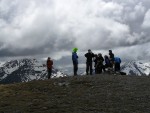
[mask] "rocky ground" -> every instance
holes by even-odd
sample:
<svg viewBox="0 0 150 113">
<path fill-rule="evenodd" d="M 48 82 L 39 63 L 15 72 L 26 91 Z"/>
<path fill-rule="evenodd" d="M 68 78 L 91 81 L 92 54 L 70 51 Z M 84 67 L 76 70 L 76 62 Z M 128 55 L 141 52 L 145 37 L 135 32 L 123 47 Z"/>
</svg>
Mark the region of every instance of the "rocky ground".
<svg viewBox="0 0 150 113">
<path fill-rule="evenodd" d="M 34 81 L 26 83 L 22 83 L 7 85 L 0 85 L 0 113 L 150 113 L 150 77 L 143 76 L 141 77 L 136 76 L 116 75 L 96 75 L 90 76 L 67 77 L 55 79 L 39 81 Z"/>
</svg>

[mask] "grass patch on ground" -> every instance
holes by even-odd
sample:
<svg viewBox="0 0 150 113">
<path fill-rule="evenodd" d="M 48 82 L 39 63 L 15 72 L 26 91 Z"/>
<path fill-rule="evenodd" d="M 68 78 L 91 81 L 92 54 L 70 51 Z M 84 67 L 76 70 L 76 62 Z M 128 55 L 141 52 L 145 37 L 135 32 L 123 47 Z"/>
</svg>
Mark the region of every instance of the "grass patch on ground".
<svg viewBox="0 0 150 113">
<path fill-rule="evenodd" d="M 150 109 L 150 77 L 143 76 L 141 77 L 136 76 L 106 75 L 95 75 L 91 76 L 67 77 L 62 78 L 40 81 L 34 81 L 26 83 L 20 83 L 8 85 L 0 85 L 0 113 L 149 113 Z"/>
</svg>

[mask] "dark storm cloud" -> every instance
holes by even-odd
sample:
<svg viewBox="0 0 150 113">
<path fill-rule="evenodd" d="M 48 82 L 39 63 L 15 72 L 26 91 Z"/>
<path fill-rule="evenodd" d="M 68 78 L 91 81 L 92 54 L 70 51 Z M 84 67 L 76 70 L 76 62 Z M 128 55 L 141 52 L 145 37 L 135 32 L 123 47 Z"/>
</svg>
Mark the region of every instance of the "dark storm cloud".
<svg viewBox="0 0 150 113">
<path fill-rule="evenodd" d="M 67 53 L 70 52 L 73 47 L 78 47 L 81 52 L 85 52 L 89 47 L 93 50 L 102 50 L 106 51 L 111 48 L 116 52 L 120 54 L 124 54 L 121 50 L 132 52 L 132 51 L 136 51 L 137 58 L 146 52 L 148 57 L 150 51 L 146 51 L 150 46 L 149 44 L 150 40 L 150 31 L 149 33 L 150 25 L 150 4 L 149 0 L 123 0 L 93 0 L 89 1 L 81 0 L 45 0 L 44 2 L 41 0 L 32 0 L 28 1 L 16 0 L 0 0 L 0 56 L 21 56 L 44 55 L 42 54 L 52 55 L 58 58 L 62 58 L 60 56 L 71 55 Z M 140 48 L 144 48 L 146 49 L 138 49 Z M 119 49 L 119 52 L 115 51 Z"/>
</svg>

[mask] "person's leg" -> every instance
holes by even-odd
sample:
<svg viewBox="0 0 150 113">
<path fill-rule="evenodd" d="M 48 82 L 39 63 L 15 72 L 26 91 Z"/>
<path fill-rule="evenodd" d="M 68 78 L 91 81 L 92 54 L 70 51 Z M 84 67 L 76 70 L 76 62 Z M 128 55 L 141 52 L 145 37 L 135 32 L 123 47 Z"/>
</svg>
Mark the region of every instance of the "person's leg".
<svg viewBox="0 0 150 113">
<path fill-rule="evenodd" d="M 90 70 L 90 74 L 91 76 L 93 71 L 92 68 L 92 62 L 89 63 Z"/>
<path fill-rule="evenodd" d="M 94 68 L 95 72 L 95 75 L 97 73 L 96 66 L 97 68 L 97 63 L 95 63 L 94 66 L 95 70 Z"/>
<path fill-rule="evenodd" d="M 74 75 L 77 75 L 78 65 L 76 62 L 74 66 L 75 67 L 74 70 Z"/>
<path fill-rule="evenodd" d="M 76 64 L 76 76 L 77 74 L 78 68 L 78 64 Z"/>
<path fill-rule="evenodd" d="M 73 62 L 73 73 L 75 76 L 75 64 Z"/>
<path fill-rule="evenodd" d="M 73 62 L 73 70 L 75 76 L 76 74 L 76 64 L 77 63 Z"/>
<path fill-rule="evenodd" d="M 109 68 L 108 64 L 106 64 L 104 65 L 105 71 L 107 70 L 108 72 L 108 66 Z"/>
<path fill-rule="evenodd" d="M 86 73 L 88 76 L 89 68 L 89 62 L 86 62 Z"/>
<path fill-rule="evenodd" d="M 115 71 L 115 63 L 116 62 L 112 61 L 112 71 Z"/>
<path fill-rule="evenodd" d="M 50 78 L 52 75 L 52 69 L 50 69 Z"/>
<path fill-rule="evenodd" d="M 97 74 L 100 74 L 100 66 L 98 62 L 97 65 Z"/>
<path fill-rule="evenodd" d="M 98 74 L 98 66 L 96 66 L 95 69 L 95 74 Z"/>
<path fill-rule="evenodd" d="M 100 74 L 100 69 L 98 64 L 97 69 L 97 74 Z"/>
<path fill-rule="evenodd" d="M 118 65 L 118 70 L 120 73 L 120 62 Z"/>
<path fill-rule="evenodd" d="M 110 68 L 114 67 L 113 66 L 112 61 L 110 61 Z"/>
<path fill-rule="evenodd" d="M 120 72 L 120 63 L 117 63 L 117 71 Z"/>
<path fill-rule="evenodd" d="M 120 71 L 120 64 L 119 63 L 115 63 L 115 71 Z"/>
<path fill-rule="evenodd" d="M 102 65 L 103 72 L 105 72 L 105 67 L 106 66 Z"/>
<path fill-rule="evenodd" d="M 102 72 L 102 66 L 101 64 L 99 68 L 100 70 L 100 75 Z"/>
<path fill-rule="evenodd" d="M 48 79 L 50 79 L 51 75 L 51 71 L 52 73 L 51 69 L 48 69 Z"/>
</svg>

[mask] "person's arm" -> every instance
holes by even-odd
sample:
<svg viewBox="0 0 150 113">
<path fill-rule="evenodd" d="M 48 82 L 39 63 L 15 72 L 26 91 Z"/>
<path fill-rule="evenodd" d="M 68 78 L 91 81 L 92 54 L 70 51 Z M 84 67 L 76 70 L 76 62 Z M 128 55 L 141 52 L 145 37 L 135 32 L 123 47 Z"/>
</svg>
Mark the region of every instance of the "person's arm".
<svg viewBox="0 0 150 113">
<path fill-rule="evenodd" d="M 76 58 L 78 59 L 79 58 L 76 52 Z"/>
<path fill-rule="evenodd" d="M 97 59 L 94 57 L 93 61 L 96 62 Z"/>
<path fill-rule="evenodd" d="M 87 57 L 87 53 L 86 52 L 85 57 Z"/>
<path fill-rule="evenodd" d="M 75 62 L 78 63 L 78 56 L 76 52 L 75 55 Z"/>
<path fill-rule="evenodd" d="M 92 57 L 95 57 L 94 53 L 92 53 Z"/>
<path fill-rule="evenodd" d="M 94 61 L 94 57 L 95 57 L 94 53 L 92 53 L 92 58 L 93 60 L 91 61 Z"/>
<path fill-rule="evenodd" d="M 72 55 L 72 60 L 75 61 L 76 57 L 74 52 Z"/>
<path fill-rule="evenodd" d="M 51 68 L 53 68 L 53 62 L 52 60 L 52 64 Z"/>
</svg>

